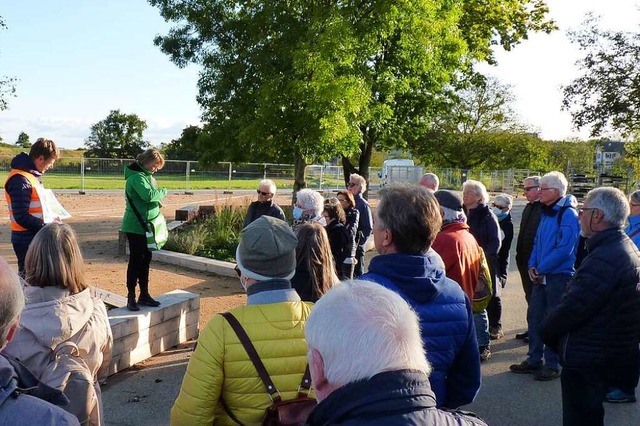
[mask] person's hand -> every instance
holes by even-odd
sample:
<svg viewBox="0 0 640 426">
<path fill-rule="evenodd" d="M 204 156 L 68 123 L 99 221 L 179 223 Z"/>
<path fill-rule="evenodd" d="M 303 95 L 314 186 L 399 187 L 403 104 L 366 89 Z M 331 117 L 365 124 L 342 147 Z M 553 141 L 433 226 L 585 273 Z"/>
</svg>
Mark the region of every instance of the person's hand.
<svg viewBox="0 0 640 426">
<path fill-rule="evenodd" d="M 528 273 L 530 278 L 533 283 L 538 283 L 540 278 L 540 276 L 538 273 L 537 269 L 534 267 L 530 268 L 529 267 Z"/>
</svg>

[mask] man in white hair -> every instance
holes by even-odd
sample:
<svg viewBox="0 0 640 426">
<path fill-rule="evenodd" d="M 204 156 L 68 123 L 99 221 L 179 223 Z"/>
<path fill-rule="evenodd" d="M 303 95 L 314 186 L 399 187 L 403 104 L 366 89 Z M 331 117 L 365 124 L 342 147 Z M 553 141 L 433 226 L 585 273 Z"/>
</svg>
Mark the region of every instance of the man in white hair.
<svg viewBox="0 0 640 426">
<path fill-rule="evenodd" d="M 244 226 L 245 227 L 263 215 L 274 217 L 282 220 L 286 220 L 284 213 L 280 206 L 276 204 L 273 200 L 276 194 L 276 185 L 271 179 L 264 179 L 259 184 L 257 191 L 258 199 L 249 205 L 245 219 Z"/>
<path fill-rule="evenodd" d="M 313 384 L 319 403 L 306 422 L 310 425 L 343 424 L 392 425 L 396 424 L 453 425 L 485 425 L 479 418 L 453 411 L 442 411 L 436 408 L 435 396 L 429 384 L 428 376 L 431 370 L 423 348 L 418 318 L 408 304 L 397 294 L 381 286 L 362 281 L 347 281 L 333 288 L 317 302 L 308 320 L 305 332 L 308 348 L 308 360 Z"/>
<path fill-rule="evenodd" d="M 419 182 L 420 185 L 434 192 L 439 190 L 439 179 L 437 175 L 433 173 L 425 173 L 421 178 Z"/>
</svg>

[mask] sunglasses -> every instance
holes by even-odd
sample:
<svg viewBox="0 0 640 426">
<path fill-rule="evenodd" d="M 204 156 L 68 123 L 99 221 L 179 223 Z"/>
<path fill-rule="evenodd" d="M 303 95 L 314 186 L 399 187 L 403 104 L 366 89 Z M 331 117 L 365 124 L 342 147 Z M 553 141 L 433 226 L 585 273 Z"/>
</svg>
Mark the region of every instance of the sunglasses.
<svg viewBox="0 0 640 426">
<path fill-rule="evenodd" d="M 241 278 L 241 271 L 238 265 L 236 265 L 234 269 L 234 270 L 239 278 L 240 276 Z"/>
<path fill-rule="evenodd" d="M 527 192 L 531 190 L 539 188 L 539 186 L 531 186 L 529 187 L 524 187 L 524 191 Z"/>
<path fill-rule="evenodd" d="M 351 182 L 349 182 L 347 186 L 350 188 L 358 185 L 358 184 Z"/>
<path fill-rule="evenodd" d="M 498 208 L 502 210 L 503 209 L 507 207 L 499 205 L 498 205 L 494 203 L 493 205 L 492 203 L 492 206 Z"/>
<path fill-rule="evenodd" d="M 268 192 L 262 192 L 262 191 L 258 189 L 257 192 L 260 195 L 265 196 L 274 195 Z"/>
</svg>

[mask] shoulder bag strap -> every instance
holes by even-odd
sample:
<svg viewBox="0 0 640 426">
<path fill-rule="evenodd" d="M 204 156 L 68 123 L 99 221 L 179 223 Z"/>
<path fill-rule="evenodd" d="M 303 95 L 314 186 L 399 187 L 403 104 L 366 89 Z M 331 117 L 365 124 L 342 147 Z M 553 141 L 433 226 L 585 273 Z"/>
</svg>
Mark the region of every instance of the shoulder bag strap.
<svg viewBox="0 0 640 426">
<path fill-rule="evenodd" d="M 628 235 L 628 237 L 632 239 L 632 238 L 640 233 L 640 228 L 636 229 L 635 231 Z"/>
<path fill-rule="evenodd" d="M 275 402 L 281 399 L 279 392 L 272 381 L 252 342 L 239 322 L 230 312 L 220 313 L 228 322 L 236 334 L 245 349 L 258 373 L 271 399 Z"/>
<path fill-rule="evenodd" d="M 132 200 L 128 193 L 127 194 L 125 190 L 125 194 L 128 201 L 133 211 L 143 228 L 146 232 L 150 232 L 146 223 L 143 219 L 140 213 L 139 213 Z"/>
</svg>

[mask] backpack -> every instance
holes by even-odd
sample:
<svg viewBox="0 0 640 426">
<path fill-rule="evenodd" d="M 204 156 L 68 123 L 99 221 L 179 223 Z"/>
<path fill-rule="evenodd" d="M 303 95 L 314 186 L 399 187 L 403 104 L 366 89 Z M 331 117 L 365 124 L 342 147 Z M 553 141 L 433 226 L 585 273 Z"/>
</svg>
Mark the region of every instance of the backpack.
<svg viewBox="0 0 640 426">
<path fill-rule="evenodd" d="M 486 309 L 491 299 L 493 292 L 493 284 L 489 265 L 483 249 L 479 247 L 480 259 L 480 265 L 478 279 L 474 291 L 474 296 L 472 302 L 472 309 L 474 313 L 480 313 Z"/>
<path fill-rule="evenodd" d="M 98 396 L 94 387 L 94 378 L 91 371 L 81 356 L 77 344 L 71 341 L 66 341 L 57 345 L 52 354 L 49 362 L 45 368 L 40 378 L 42 382 L 63 392 L 70 402 L 64 409 L 77 417 L 81 425 L 90 424 L 91 415 L 98 407 Z"/>
</svg>

